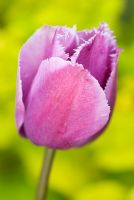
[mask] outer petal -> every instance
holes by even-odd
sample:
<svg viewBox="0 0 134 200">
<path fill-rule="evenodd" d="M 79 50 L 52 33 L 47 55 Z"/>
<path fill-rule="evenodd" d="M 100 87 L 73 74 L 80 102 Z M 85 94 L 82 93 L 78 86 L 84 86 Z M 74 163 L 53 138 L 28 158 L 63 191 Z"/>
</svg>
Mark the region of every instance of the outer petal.
<svg viewBox="0 0 134 200">
<path fill-rule="evenodd" d="M 17 88 L 16 109 L 16 117 L 17 127 L 19 131 L 19 132 L 23 132 L 22 135 L 25 135 L 23 126 L 25 107 L 26 98 L 30 88 L 35 75 L 36 75 L 39 66 L 42 61 L 43 60 L 52 56 L 58 56 L 63 58 L 67 60 L 68 56 L 66 52 L 70 53 L 69 49 L 75 45 L 76 37 L 76 31 L 74 27 L 73 28 L 59 27 L 53 27 L 45 26 L 36 31 L 33 35 L 23 46 L 20 52 L 19 61 L 18 79 L 17 84 Z"/>
<path fill-rule="evenodd" d="M 74 67 L 71 62 L 65 61 L 59 58 L 52 58 L 43 62 L 42 63 L 32 85 L 31 91 L 30 91 L 28 99 L 28 104 L 26 110 L 25 120 L 24 124 L 27 135 L 33 143 L 40 145 L 47 146 L 52 148 L 56 148 L 63 149 L 78 146 L 88 142 L 98 131 L 102 129 L 107 122 L 109 118 L 109 113 L 110 111 L 104 92 L 95 78 L 86 70 L 84 70 L 82 66 L 77 64 L 76 63 Z"/>
<path fill-rule="evenodd" d="M 99 82 L 102 87 L 105 88 L 106 83 L 111 71 L 111 62 L 110 57 L 112 53 L 116 48 L 116 44 L 115 40 L 112 35 L 108 27 L 109 26 L 105 24 L 101 24 L 97 31 L 95 31 L 90 35 L 93 35 L 89 40 L 84 43 L 77 49 L 75 54 L 73 55 L 72 60 L 74 62 L 79 62 L 77 63 L 83 64 L 84 68 L 88 69 L 91 73 Z"/>
<path fill-rule="evenodd" d="M 22 96 L 22 83 L 20 79 L 20 73 L 18 68 L 17 86 L 16 101 L 16 112 L 15 110 L 16 122 L 17 128 L 22 135 L 25 136 L 25 134 L 21 128 L 23 124 L 24 120 L 25 107 L 24 106 Z"/>
<path fill-rule="evenodd" d="M 110 105 L 111 111 L 111 115 L 114 107 L 116 97 L 117 85 L 117 64 L 119 55 L 122 50 L 123 49 L 115 48 L 113 46 L 110 56 L 110 71 L 109 76 L 107 80 L 105 88 L 105 92 L 108 102 L 108 104 Z"/>
<path fill-rule="evenodd" d="M 109 106 L 110 104 L 111 111 L 113 111 L 114 106 L 116 97 L 117 87 L 117 71 L 115 67 L 112 71 L 110 76 L 108 80 L 105 88 L 105 92 L 108 102 Z M 110 113 L 112 114 L 112 112 Z"/>
<path fill-rule="evenodd" d="M 112 62 L 111 68 L 111 72 L 106 84 L 105 91 L 106 96 L 108 101 L 109 106 L 110 104 L 111 111 L 113 111 L 114 106 L 116 97 L 117 87 L 117 63 L 119 55 L 122 50 L 120 49 L 116 49 L 111 56 L 111 64 Z M 112 112 L 110 113 L 112 114 Z"/>
</svg>

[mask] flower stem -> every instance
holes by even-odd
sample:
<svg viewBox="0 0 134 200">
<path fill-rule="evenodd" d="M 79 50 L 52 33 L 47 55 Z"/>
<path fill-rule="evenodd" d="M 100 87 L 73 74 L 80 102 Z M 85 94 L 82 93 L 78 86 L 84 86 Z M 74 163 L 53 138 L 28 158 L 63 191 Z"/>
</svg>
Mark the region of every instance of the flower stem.
<svg viewBox="0 0 134 200">
<path fill-rule="evenodd" d="M 49 177 L 52 166 L 53 161 L 55 152 L 55 150 L 47 148 L 46 147 L 46 151 L 45 156 L 43 162 L 42 170 L 41 171 L 39 183 L 37 193 L 36 200 L 46 200 L 47 196 L 48 185 Z"/>
</svg>

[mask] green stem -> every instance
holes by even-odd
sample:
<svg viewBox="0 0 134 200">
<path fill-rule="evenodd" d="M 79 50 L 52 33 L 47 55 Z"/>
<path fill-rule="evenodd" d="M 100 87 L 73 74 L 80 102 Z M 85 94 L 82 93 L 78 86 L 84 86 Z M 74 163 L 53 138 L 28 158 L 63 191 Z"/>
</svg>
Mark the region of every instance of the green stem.
<svg viewBox="0 0 134 200">
<path fill-rule="evenodd" d="M 42 170 L 41 171 L 39 183 L 37 193 L 36 200 L 46 200 L 47 196 L 48 185 L 49 177 L 52 166 L 53 161 L 55 152 L 55 150 L 47 148 L 46 147 L 46 151 L 45 156 L 43 162 Z"/>
</svg>

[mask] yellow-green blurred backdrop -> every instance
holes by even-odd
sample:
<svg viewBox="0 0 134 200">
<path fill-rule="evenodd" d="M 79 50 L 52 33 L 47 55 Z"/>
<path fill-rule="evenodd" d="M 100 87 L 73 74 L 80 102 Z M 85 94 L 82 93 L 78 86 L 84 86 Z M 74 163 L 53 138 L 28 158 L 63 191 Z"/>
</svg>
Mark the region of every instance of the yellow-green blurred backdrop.
<svg viewBox="0 0 134 200">
<path fill-rule="evenodd" d="M 105 133 L 99 138 L 91 144 L 79 149 L 75 149 L 64 151 L 58 151 L 55 160 L 51 176 L 48 200 L 134 200 L 134 0 L 42 0 L 0 0 L 0 200 L 30 200 L 34 199 L 35 191 L 43 157 L 44 149 L 40 147 L 36 147 L 27 140 L 20 137 L 17 133 L 15 125 L 14 114 L 16 80 L 17 62 L 19 50 L 21 46 L 30 35 L 39 27 L 44 24 L 57 25 L 66 25 L 71 26 L 76 23 L 78 30 L 98 26 L 101 21 L 108 22 L 117 37 L 118 43 L 124 50 L 121 55 L 119 62 L 119 80 L 117 101 L 115 111 L 110 125 Z"/>
</svg>

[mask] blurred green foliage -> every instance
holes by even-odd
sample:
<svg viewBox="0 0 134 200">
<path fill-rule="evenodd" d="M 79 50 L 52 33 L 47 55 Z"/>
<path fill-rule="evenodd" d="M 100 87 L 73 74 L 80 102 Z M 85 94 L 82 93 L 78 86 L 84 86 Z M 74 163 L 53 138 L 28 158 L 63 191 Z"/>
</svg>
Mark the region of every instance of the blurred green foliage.
<svg viewBox="0 0 134 200">
<path fill-rule="evenodd" d="M 47 1 L 43 0 L 38 1 L 34 0 L 0 0 L 0 199 L 26 200 L 30 200 L 34 199 L 35 191 L 42 161 L 43 152 L 43 148 L 37 147 L 32 144 L 27 140 L 23 139 L 17 134 L 14 117 L 14 109 L 16 81 L 17 59 L 20 47 L 29 36 L 39 27 L 44 24 L 59 25 L 66 25 L 71 26 L 75 23 L 79 30 L 90 28 L 97 25 L 102 21 L 106 21 L 114 31 L 118 41 L 119 46 L 124 49 L 119 60 L 119 89 L 115 111 L 110 125 L 106 132 L 97 140 L 90 144 L 82 148 L 65 151 L 58 151 L 56 157 L 51 176 L 48 200 L 117 200 L 134 200 L 134 61 L 133 57 L 134 53 L 134 0 L 73 0 L 51 0 Z"/>
</svg>

